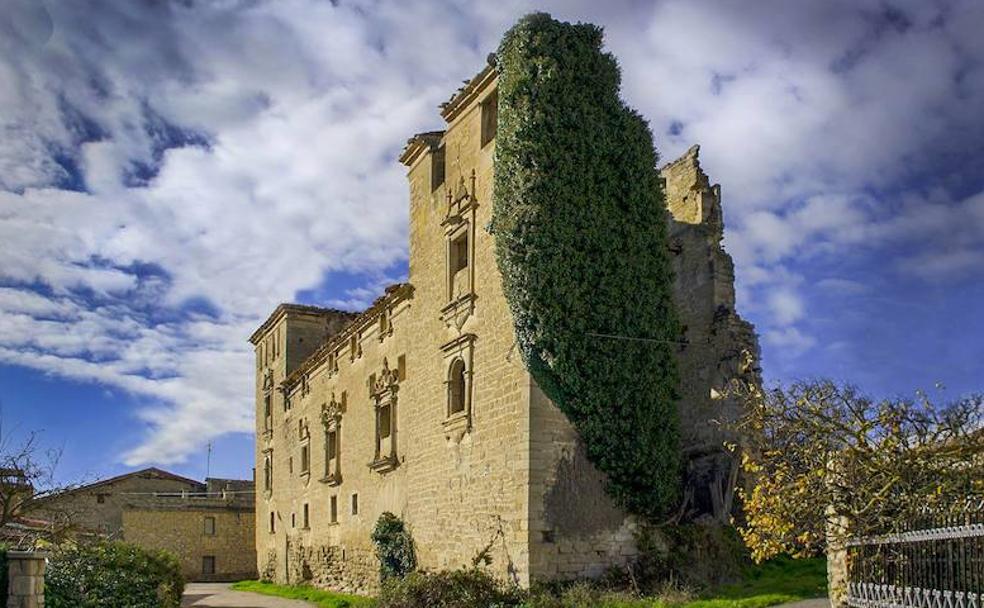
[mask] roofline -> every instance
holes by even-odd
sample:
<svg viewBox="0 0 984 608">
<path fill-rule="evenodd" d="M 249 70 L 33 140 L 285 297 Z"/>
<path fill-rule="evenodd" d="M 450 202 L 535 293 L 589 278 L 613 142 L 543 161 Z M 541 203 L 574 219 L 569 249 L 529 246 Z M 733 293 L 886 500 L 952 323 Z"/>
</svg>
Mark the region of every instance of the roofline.
<svg viewBox="0 0 984 608">
<path fill-rule="evenodd" d="M 43 502 L 64 496 L 118 482 L 133 477 L 152 472 L 170 480 L 182 482 L 205 488 L 205 483 L 175 474 L 156 467 L 150 467 L 139 470 L 130 472 L 77 487 L 36 499 L 36 502 Z"/>
<path fill-rule="evenodd" d="M 462 87 L 446 102 L 441 105 L 441 116 L 450 124 L 486 87 L 499 76 L 495 64 L 495 54 L 490 54 L 488 64 L 475 76 Z"/>
<path fill-rule="evenodd" d="M 427 132 L 418 133 L 409 138 L 398 160 L 408 168 L 413 164 L 423 151 L 428 150 L 432 151 L 438 148 L 446 131 L 431 131 Z"/>
<path fill-rule="evenodd" d="M 279 321 L 281 316 L 285 316 L 289 312 L 322 316 L 328 314 L 342 314 L 351 316 L 355 314 L 337 309 L 290 303 L 280 303 L 270 315 L 253 333 L 249 338 L 249 342 L 257 344 L 261 336 L 266 333 L 269 329 Z"/>
<path fill-rule="evenodd" d="M 329 352 L 342 345 L 351 335 L 372 323 L 388 305 L 410 298 L 415 290 L 412 284 L 407 282 L 390 285 L 386 288 L 385 293 L 374 301 L 372 305 L 356 317 L 340 331 L 326 340 L 323 344 L 310 355 L 285 379 L 281 382 L 280 386 L 288 390 L 315 367 L 325 360 Z"/>
</svg>

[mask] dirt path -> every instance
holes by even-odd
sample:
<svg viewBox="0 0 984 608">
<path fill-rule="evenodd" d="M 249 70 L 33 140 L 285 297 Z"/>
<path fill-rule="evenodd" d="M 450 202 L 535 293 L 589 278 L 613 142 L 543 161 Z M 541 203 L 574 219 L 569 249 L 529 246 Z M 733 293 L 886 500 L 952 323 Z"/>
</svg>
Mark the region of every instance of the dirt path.
<svg viewBox="0 0 984 608">
<path fill-rule="evenodd" d="M 190 583 L 186 585 L 181 608 L 312 608 L 312 604 L 298 600 L 291 600 L 245 592 L 232 591 L 228 583 Z"/>
</svg>

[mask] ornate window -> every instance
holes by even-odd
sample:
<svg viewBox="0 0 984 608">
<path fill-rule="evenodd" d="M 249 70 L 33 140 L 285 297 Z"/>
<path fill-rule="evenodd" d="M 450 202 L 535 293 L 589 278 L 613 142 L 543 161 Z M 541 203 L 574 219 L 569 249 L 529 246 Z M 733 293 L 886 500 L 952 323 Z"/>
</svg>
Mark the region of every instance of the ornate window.
<svg viewBox="0 0 984 608">
<path fill-rule="evenodd" d="M 273 484 L 273 454 L 272 449 L 269 449 L 264 452 L 264 489 L 268 494 L 272 492 Z"/>
<path fill-rule="evenodd" d="M 464 411 L 465 405 L 465 365 L 463 360 L 459 358 L 455 358 L 452 363 L 449 371 L 448 386 L 448 417 L 453 416 Z"/>
<path fill-rule="evenodd" d="M 341 401 L 336 400 L 334 392 L 332 393 L 331 400 L 322 407 L 321 419 L 325 434 L 325 464 L 324 475 L 320 481 L 332 486 L 340 484 L 342 480 L 340 468 L 340 432 L 342 415 L 345 409 L 346 393 L 343 391 Z"/>
<path fill-rule="evenodd" d="M 299 473 L 302 477 L 306 477 L 310 475 L 310 431 L 306 419 L 302 419 L 298 421 L 298 434 L 300 446 L 300 468 Z"/>
<path fill-rule="evenodd" d="M 472 428 L 472 369 L 475 334 L 465 334 L 442 346 L 447 373 L 446 386 L 447 397 L 446 418 L 443 424 L 447 439 L 457 442 Z"/>
<path fill-rule="evenodd" d="M 447 270 L 446 285 L 448 303 L 441 309 L 441 317 L 449 327 L 454 326 L 460 329 L 473 310 L 476 297 L 474 291 L 475 265 L 474 261 L 475 243 L 475 215 L 477 204 L 474 194 L 476 178 L 473 170 L 470 181 L 471 191 L 462 176 L 456 189 L 448 188 L 447 201 L 447 212 L 442 224 L 445 232 L 446 246 L 446 266 Z"/>
<path fill-rule="evenodd" d="M 370 468 L 381 473 L 397 468 L 399 461 L 397 455 L 397 395 L 399 387 L 399 373 L 397 369 L 391 370 L 388 365 L 388 361 L 384 358 L 381 372 L 372 376 L 370 380 L 370 397 L 373 403 L 375 422 L 375 441 L 373 461 L 369 464 Z"/>
</svg>

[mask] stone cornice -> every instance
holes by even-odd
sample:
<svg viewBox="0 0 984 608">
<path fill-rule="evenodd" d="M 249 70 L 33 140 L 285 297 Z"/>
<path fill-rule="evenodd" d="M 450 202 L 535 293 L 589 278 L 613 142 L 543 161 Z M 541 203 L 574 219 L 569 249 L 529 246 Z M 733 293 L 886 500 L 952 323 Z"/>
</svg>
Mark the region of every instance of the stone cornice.
<svg viewBox="0 0 984 608">
<path fill-rule="evenodd" d="M 355 317 L 354 313 L 343 311 L 336 309 L 289 303 L 281 303 L 250 337 L 248 341 L 256 345 L 265 333 L 279 322 L 282 317 L 291 312 L 295 313 L 321 316 L 322 315 L 330 314 L 349 315 Z"/>
<path fill-rule="evenodd" d="M 332 351 L 342 346 L 353 334 L 357 334 L 378 320 L 381 313 L 395 304 L 410 298 L 414 289 L 410 283 L 401 283 L 387 287 L 384 295 L 380 297 L 366 310 L 358 315 L 342 330 L 331 337 L 298 366 L 280 385 L 281 389 L 287 393 L 300 382 L 301 378 L 326 360 Z"/>
<path fill-rule="evenodd" d="M 475 98 L 497 78 L 498 74 L 494 64 L 494 55 L 489 55 L 489 63 L 474 77 L 468 81 L 446 102 L 441 105 L 441 116 L 450 124 Z"/>
</svg>

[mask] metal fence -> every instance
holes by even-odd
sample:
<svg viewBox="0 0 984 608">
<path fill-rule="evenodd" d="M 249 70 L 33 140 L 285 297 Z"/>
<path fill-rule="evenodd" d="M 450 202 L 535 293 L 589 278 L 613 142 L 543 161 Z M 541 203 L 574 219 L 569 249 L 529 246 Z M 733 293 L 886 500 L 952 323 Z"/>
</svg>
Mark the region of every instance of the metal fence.
<svg viewBox="0 0 984 608">
<path fill-rule="evenodd" d="M 945 510 L 928 510 L 909 522 L 898 533 L 853 539 L 848 542 L 848 604 L 854 608 L 984 608 L 984 497 L 974 497 Z"/>
</svg>

